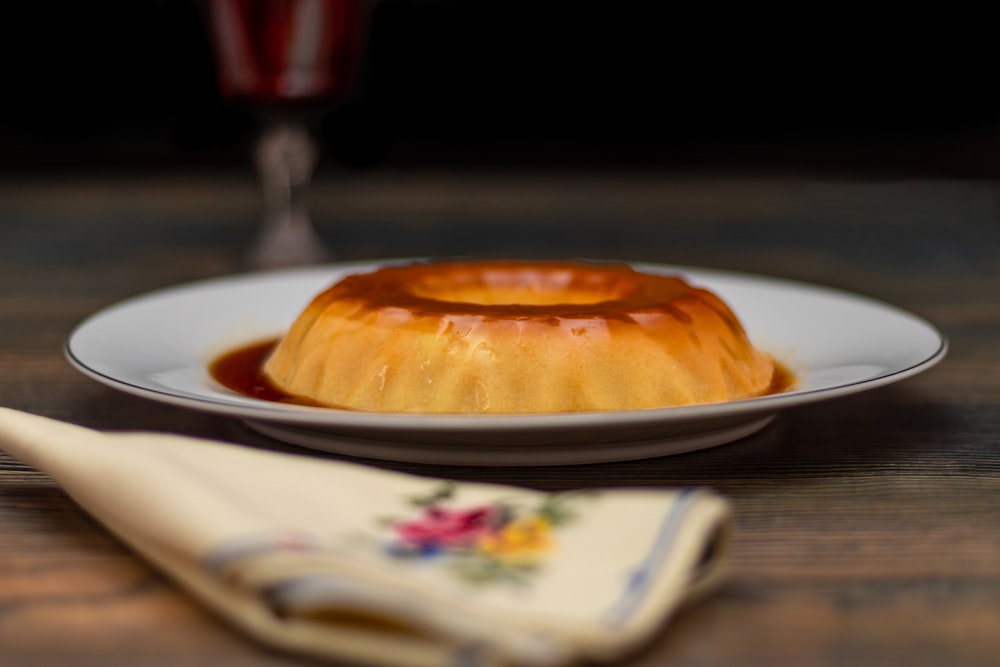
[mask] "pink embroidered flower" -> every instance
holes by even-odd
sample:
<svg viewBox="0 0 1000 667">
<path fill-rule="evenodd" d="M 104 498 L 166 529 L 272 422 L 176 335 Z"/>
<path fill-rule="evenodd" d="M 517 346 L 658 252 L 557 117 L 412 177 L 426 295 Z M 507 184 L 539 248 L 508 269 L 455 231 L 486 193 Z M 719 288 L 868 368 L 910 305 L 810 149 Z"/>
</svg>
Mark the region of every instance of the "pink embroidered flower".
<svg viewBox="0 0 1000 667">
<path fill-rule="evenodd" d="M 504 499 L 471 507 L 454 507 L 457 485 L 453 483 L 443 483 L 420 495 L 410 496 L 409 501 L 419 514 L 405 519 L 387 518 L 382 525 L 391 531 L 391 537 L 385 545 L 390 556 L 407 560 L 431 558 L 447 567 L 463 579 L 474 584 L 503 581 L 518 585 L 524 584 L 543 567 L 547 556 L 555 546 L 554 529 L 572 518 L 574 513 L 567 505 L 568 494 L 555 494 L 543 497 L 537 506 L 529 507 Z"/>
<path fill-rule="evenodd" d="M 497 515 L 496 507 L 484 506 L 467 509 L 454 509 L 433 505 L 425 508 L 422 514 L 414 520 L 398 522 L 393 526 L 401 548 L 430 555 L 457 548 L 470 548 L 495 530 Z"/>
</svg>

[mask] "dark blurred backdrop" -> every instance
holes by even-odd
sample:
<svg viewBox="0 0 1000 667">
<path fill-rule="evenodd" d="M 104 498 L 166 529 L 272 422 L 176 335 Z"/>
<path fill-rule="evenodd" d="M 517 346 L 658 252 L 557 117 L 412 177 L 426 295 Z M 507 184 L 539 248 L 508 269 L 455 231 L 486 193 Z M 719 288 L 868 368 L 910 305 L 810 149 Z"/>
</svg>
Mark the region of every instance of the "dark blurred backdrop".
<svg viewBox="0 0 1000 667">
<path fill-rule="evenodd" d="M 813 4 L 806 10 L 653 3 L 568 3 L 437 0 L 382 0 L 375 10 L 363 79 L 352 98 L 323 117 L 318 127 L 327 164 L 352 169 L 436 166 L 652 167 L 670 169 L 886 170 L 929 175 L 991 177 L 1000 174 L 1000 98 L 995 70 L 1000 58 L 987 16 L 912 7 L 890 13 Z M 6 174 L 93 169 L 187 169 L 244 164 L 256 121 L 247 111 L 218 101 L 210 51 L 194 0 L 99 0 L 92 2 L 27 2 L 4 7 L 4 101 L 0 108 L 0 170 Z"/>
</svg>

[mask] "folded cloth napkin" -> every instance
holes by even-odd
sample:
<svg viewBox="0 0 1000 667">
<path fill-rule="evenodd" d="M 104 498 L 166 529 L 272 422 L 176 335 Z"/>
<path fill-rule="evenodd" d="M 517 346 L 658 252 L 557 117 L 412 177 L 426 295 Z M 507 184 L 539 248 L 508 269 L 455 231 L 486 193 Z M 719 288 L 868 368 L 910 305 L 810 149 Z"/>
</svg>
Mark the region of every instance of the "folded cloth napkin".
<svg viewBox="0 0 1000 667">
<path fill-rule="evenodd" d="M 709 589 L 718 579 L 730 532 L 730 510 L 724 499 L 705 489 L 601 489 L 550 494 L 511 486 L 455 482 L 388 471 L 362 465 L 279 453 L 173 435 L 145 433 L 104 433 L 0 407 L 0 449 L 51 476 L 90 514 L 214 611 L 256 639 L 283 650 L 374 665 L 560 665 L 578 661 L 610 661 L 623 657 L 652 638 L 679 606 Z"/>
</svg>

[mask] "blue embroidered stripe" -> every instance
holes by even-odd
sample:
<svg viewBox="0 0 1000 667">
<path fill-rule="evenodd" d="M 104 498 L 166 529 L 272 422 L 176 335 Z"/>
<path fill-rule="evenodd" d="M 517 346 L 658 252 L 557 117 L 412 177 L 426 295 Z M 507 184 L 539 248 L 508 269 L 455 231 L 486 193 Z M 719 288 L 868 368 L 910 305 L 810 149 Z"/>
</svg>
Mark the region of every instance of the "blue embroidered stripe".
<svg viewBox="0 0 1000 667">
<path fill-rule="evenodd" d="M 648 592 L 654 576 L 666 561 L 687 512 L 693 503 L 697 489 L 690 488 L 681 491 L 676 501 L 671 507 L 663 521 L 651 548 L 644 559 L 630 571 L 623 594 L 613 605 L 605 617 L 605 624 L 617 629 L 627 622 L 639 607 Z"/>
<path fill-rule="evenodd" d="M 219 572 L 225 569 L 232 563 L 247 558 L 271 552 L 288 551 L 315 551 L 321 548 L 317 540 L 308 534 L 298 532 L 283 531 L 253 535 L 245 535 L 230 540 L 214 548 L 201 560 L 206 568 L 214 572 Z"/>
</svg>

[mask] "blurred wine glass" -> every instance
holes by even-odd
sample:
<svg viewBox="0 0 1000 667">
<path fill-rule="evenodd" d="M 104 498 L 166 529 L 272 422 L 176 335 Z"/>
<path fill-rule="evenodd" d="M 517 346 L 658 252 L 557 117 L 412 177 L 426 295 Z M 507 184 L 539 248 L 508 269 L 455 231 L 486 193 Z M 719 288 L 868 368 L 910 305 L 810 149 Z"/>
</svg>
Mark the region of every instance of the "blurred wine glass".
<svg viewBox="0 0 1000 667">
<path fill-rule="evenodd" d="M 263 124 L 253 152 L 264 198 L 263 224 L 247 261 L 254 269 L 317 263 L 332 255 L 316 233 L 308 211 L 307 194 L 320 150 L 309 128 L 318 115 L 344 99 L 352 89 L 359 70 L 367 35 L 368 21 L 373 0 L 200 0 L 213 46 L 221 97 L 256 110 Z"/>
</svg>

